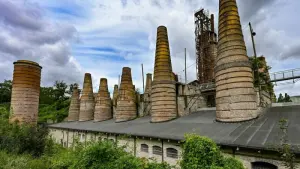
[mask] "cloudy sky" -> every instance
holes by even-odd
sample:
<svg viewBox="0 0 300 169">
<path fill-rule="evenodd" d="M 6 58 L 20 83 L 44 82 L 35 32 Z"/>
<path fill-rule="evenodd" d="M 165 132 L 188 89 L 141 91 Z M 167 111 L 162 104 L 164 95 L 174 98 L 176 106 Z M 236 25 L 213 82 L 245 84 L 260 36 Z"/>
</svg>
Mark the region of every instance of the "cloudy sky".
<svg viewBox="0 0 300 169">
<path fill-rule="evenodd" d="M 158 25 L 165 25 L 168 29 L 171 51 L 173 68 L 174 72 L 179 74 L 180 78 L 184 80 L 184 48 L 187 48 L 188 81 L 196 80 L 195 54 L 194 21 L 193 12 L 203 7 L 218 16 L 218 0 L 42 0 L 0 0 L 0 81 L 7 79 L 12 79 L 13 62 L 20 59 L 29 59 L 37 62 L 43 67 L 42 74 L 42 86 L 51 86 L 55 80 L 62 80 L 68 83 L 77 83 L 82 84 L 84 73 L 89 71 L 92 75 L 95 93 L 101 77 L 107 77 L 110 89 L 112 90 L 113 85 L 118 83 L 118 77 L 123 67 L 128 66 L 132 68 L 133 80 L 137 88 L 142 89 L 141 66 L 143 62 L 145 73 L 153 73 L 156 31 Z M 253 28 L 257 34 L 255 38 L 257 47 L 257 54 L 265 56 L 273 72 L 300 67 L 300 25 L 298 8 L 300 4 L 300 0 L 237 0 L 249 56 L 253 54 L 250 38 L 248 22 L 252 22 Z M 291 95 L 300 95 L 300 82 L 293 84 L 282 84 L 275 87 L 276 93 L 287 92 Z"/>
</svg>

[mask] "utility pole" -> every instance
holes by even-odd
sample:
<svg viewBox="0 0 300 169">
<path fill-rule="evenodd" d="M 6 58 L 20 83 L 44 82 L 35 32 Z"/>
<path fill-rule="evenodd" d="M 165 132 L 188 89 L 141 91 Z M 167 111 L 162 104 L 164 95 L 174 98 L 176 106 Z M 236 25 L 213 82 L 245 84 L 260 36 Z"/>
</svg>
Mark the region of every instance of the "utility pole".
<svg viewBox="0 0 300 169">
<path fill-rule="evenodd" d="M 254 70 L 254 74 L 256 75 L 257 79 L 257 81 L 259 89 L 259 96 L 261 92 L 260 78 L 259 80 L 258 62 L 256 50 L 254 38 L 254 36 L 257 34 L 253 31 L 252 26 L 250 21 L 249 23 L 250 32 L 251 36 L 252 42 L 254 54 L 254 63 L 255 63 L 254 67 L 255 65 Z"/>
<path fill-rule="evenodd" d="M 187 69 L 186 65 L 187 67 L 186 62 L 186 49 L 185 47 L 185 84 L 187 84 L 187 70 L 186 69 Z"/>
<path fill-rule="evenodd" d="M 145 92 L 144 85 L 144 77 L 143 64 L 141 64 L 142 70 L 142 74 L 143 88 L 143 94 Z"/>
</svg>

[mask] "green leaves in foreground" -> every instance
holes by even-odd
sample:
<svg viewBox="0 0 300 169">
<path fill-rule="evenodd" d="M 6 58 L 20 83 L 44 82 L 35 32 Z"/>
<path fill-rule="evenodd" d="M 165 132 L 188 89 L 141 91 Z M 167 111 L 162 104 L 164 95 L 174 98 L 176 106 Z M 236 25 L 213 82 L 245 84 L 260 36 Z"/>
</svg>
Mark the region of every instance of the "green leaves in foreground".
<svg viewBox="0 0 300 169">
<path fill-rule="evenodd" d="M 234 158 L 226 158 L 222 155 L 220 150 L 216 143 L 214 142 L 210 139 L 206 137 L 202 137 L 198 135 L 194 134 L 187 134 L 185 137 L 185 142 L 183 145 L 183 149 L 182 160 L 180 164 L 182 168 L 183 169 L 233 169 L 231 168 L 238 169 L 244 169 L 244 168 L 241 162 Z"/>
</svg>

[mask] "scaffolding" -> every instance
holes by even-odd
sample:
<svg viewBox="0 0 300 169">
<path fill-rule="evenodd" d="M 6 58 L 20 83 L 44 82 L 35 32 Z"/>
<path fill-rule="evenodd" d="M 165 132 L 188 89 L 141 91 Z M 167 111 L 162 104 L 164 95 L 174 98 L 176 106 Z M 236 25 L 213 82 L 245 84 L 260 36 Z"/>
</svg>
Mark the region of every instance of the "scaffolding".
<svg viewBox="0 0 300 169">
<path fill-rule="evenodd" d="M 209 11 L 202 9 L 199 10 L 194 13 L 195 21 L 195 32 L 196 54 L 196 60 L 197 78 L 200 84 L 212 82 L 214 82 L 214 71 L 215 61 L 217 53 L 217 36 L 214 29 L 214 17 L 213 13 L 209 18 Z"/>
</svg>

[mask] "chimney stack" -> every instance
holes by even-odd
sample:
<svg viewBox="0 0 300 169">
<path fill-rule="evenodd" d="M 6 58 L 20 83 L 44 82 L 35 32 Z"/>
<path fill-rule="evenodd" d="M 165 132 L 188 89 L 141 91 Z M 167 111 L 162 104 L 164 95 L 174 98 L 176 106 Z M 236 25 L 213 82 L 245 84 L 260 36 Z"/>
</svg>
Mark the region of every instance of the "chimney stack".
<svg viewBox="0 0 300 169">
<path fill-rule="evenodd" d="M 101 78 L 100 80 L 100 84 L 98 94 L 96 100 L 95 106 L 94 121 L 103 121 L 108 120 L 112 118 L 111 107 L 111 100 L 109 95 L 107 83 L 107 79 L 105 78 Z"/>
<path fill-rule="evenodd" d="M 145 93 L 150 93 L 151 91 L 152 78 L 152 74 L 150 73 L 149 72 L 146 76 L 146 80 Z"/>
<path fill-rule="evenodd" d="M 93 89 L 92 85 L 92 81 L 91 74 L 89 73 L 85 73 L 84 80 L 83 88 L 81 97 L 80 102 L 80 106 L 79 121 L 86 121 L 93 120 L 94 116 L 94 109 L 95 105 Z"/>
<path fill-rule="evenodd" d="M 151 95 L 151 122 L 162 122 L 171 120 L 177 118 L 176 97 L 175 79 L 172 70 L 171 59 L 170 55 L 168 37 L 167 32 L 167 28 L 164 26 L 159 26 L 157 29 L 157 34 L 156 53 L 155 57 L 154 76 L 152 84 Z"/>
<path fill-rule="evenodd" d="M 131 69 L 128 67 L 124 67 L 122 71 L 121 84 L 120 83 L 119 93 L 117 101 L 116 116 L 116 122 L 120 122 L 132 120 L 136 118 L 137 116 L 137 110 L 135 100 L 135 94 L 134 87 L 132 82 Z"/>
<path fill-rule="evenodd" d="M 25 60 L 19 60 L 16 62 L 14 62 L 14 68 L 12 86 L 11 104 L 10 111 L 10 122 L 14 122 L 25 123 L 33 125 L 37 125 L 39 103 L 40 89 L 41 71 L 42 67 L 37 63 L 31 61 Z"/>
<path fill-rule="evenodd" d="M 117 103 L 118 93 L 119 92 L 118 89 L 118 85 L 114 85 L 113 98 L 112 100 L 113 104 L 113 118 L 115 118 L 116 112 Z"/>
<path fill-rule="evenodd" d="M 216 117 L 218 121 L 227 122 L 239 122 L 253 119 L 257 117 L 257 113 L 256 94 L 254 90 L 252 70 L 251 65 L 247 56 L 246 49 L 240 22 L 236 0 L 219 0 L 219 29 L 218 33 L 219 35 L 217 60 L 215 69 L 216 87 Z"/>
<path fill-rule="evenodd" d="M 211 14 L 211 31 L 214 32 L 215 32 L 214 29 L 214 14 Z"/>
<path fill-rule="evenodd" d="M 77 86 L 74 86 L 72 95 L 71 100 L 70 106 L 69 108 L 68 121 L 78 121 L 79 119 L 80 104 L 79 97 L 79 91 Z"/>
</svg>

